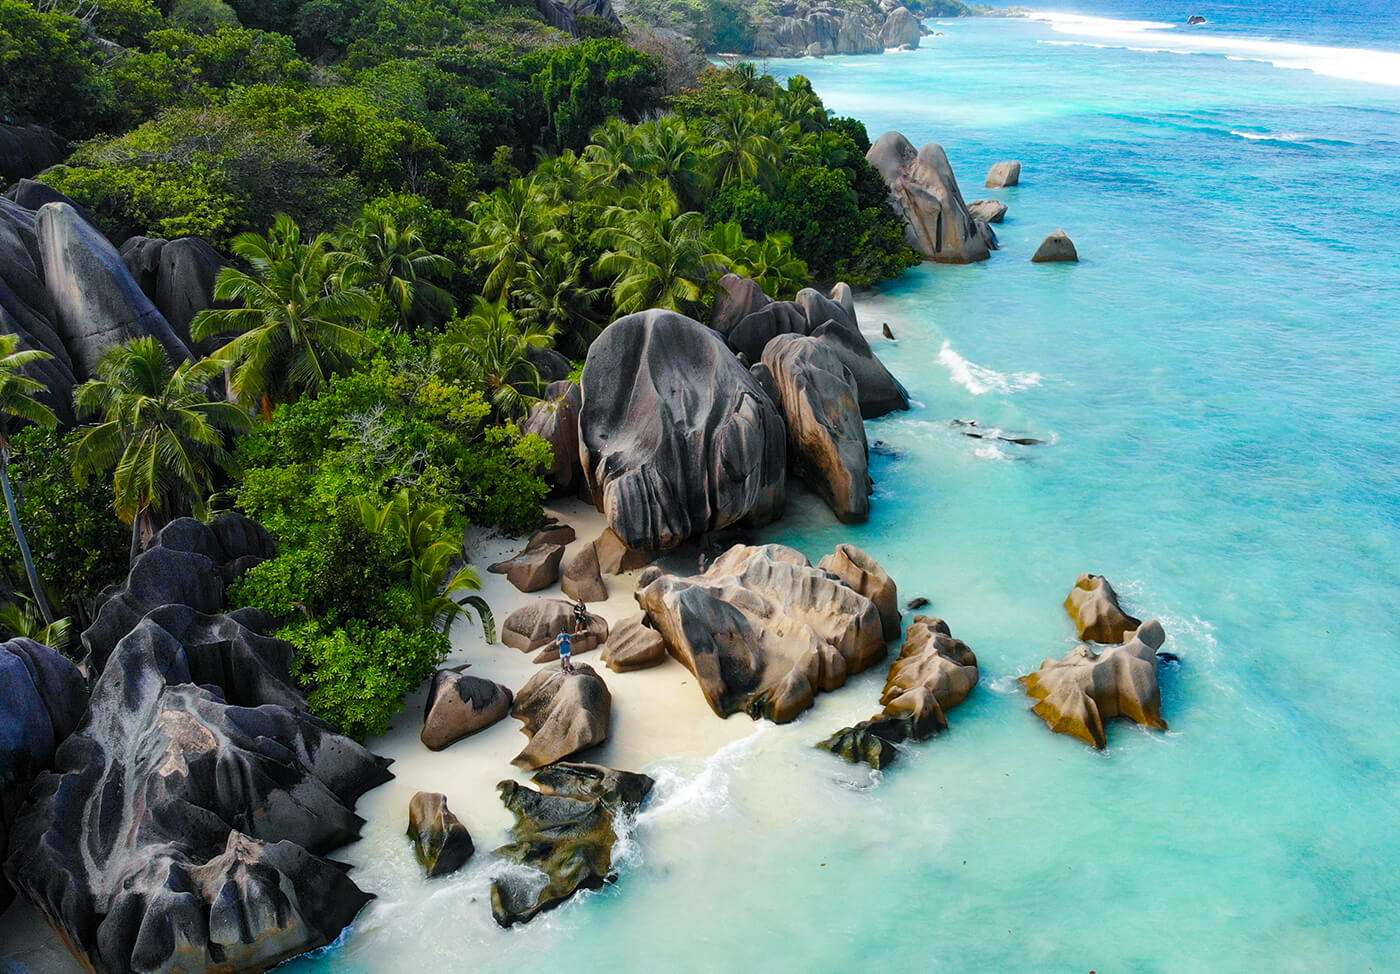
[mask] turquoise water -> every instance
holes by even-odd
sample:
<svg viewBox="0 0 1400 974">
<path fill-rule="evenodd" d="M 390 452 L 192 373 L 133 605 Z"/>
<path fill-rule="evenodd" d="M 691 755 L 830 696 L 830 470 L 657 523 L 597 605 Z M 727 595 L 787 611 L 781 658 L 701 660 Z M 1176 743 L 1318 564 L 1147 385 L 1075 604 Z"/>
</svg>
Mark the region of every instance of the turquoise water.
<svg viewBox="0 0 1400 974">
<path fill-rule="evenodd" d="M 905 599 L 922 594 L 980 656 L 983 685 L 952 716 L 953 729 L 880 776 L 844 765 L 809 745 L 833 727 L 873 713 L 883 672 L 866 673 L 792 726 L 764 728 L 707 763 L 679 760 L 652 767 L 662 784 L 621 857 L 622 882 L 510 933 L 490 924 L 482 876 L 443 886 L 426 907 L 409 909 L 387 894 L 342 947 L 297 967 L 318 972 L 461 971 L 1342 971 L 1400 971 L 1400 777 L 1400 622 L 1400 309 L 1400 59 L 1355 55 L 1340 74 L 1373 73 L 1370 82 L 1265 64 L 1259 48 L 1197 55 L 1148 51 L 1138 28 L 994 20 L 946 22 L 916 54 L 768 63 L 773 74 L 807 73 L 830 108 L 946 148 L 968 199 L 995 194 L 1010 205 L 1000 252 L 982 266 L 919 268 L 857 305 L 868 334 L 888 321 L 899 341 L 871 341 L 917 402 L 915 410 L 871 423 L 877 496 L 868 525 L 842 526 L 806 504 L 770 534 L 817 557 L 843 539 L 858 542 L 890 568 Z M 1060 602 L 1081 571 L 1108 574 L 1135 615 L 1162 620 L 1182 665 L 1163 671 L 1164 735 L 1116 723 L 1105 754 L 1049 732 L 1029 711 L 1014 679 L 1075 644 Z M 1076 266 L 1034 266 L 1026 258 L 1058 226 L 1073 236 L 1083 260 Z M 1047 440 L 1042 446 L 996 445 L 959 434 L 954 418 Z M 1025 162 L 1022 186 L 990 193 L 980 188 L 988 166 L 1007 157 Z M 1235 22 L 1214 37 L 1249 37 L 1246 6 L 1234 3 Z M 1290 60 L 1336 61 L 1289 47 Z"/>
</svg>

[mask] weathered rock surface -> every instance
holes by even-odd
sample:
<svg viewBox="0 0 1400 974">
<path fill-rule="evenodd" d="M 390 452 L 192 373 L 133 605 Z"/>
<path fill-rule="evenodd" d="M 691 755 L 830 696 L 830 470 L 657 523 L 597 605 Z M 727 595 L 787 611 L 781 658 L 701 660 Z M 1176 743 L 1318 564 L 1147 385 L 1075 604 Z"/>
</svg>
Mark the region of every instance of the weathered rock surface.
<svg viewBox="0 0 1400 974">
<path fill-rule="evenodd" d="M 774 301 L 748 314 L 728 334 L 728 344 L 738 354 L 746 356 L 752 364 L 761 358 L 764 348 L 775 336 L 783 334 L 808 334 L 812 328 L 802 309 L 794 302 L 780 302 Z"/>
<path fill-rule="evenodd" d="M 581 391 L 578 384 L 567 380 L 551 382 L 546 388 L 544 398 L 533 406 L 521 426 L 522 432 L 539 436 L 551 445 L 553 452 L 552 463 L 542 472 L 554 486 L 563 491 L 572 490 L 581 480 L 579 453 L 578 421 L 581 402 Z"/>
<path fill-rule="evenodd" d="M 593 543 L 600 570 L 608 575 L 614 575 L 644 567 L 652 562 L 656 557 L 653 552 L 629 546 L 613 529 L 608 528 L 603 530 Z"/>
<path fill-rule="evenodd" d="M 503 623 L 501 637 L 507 646 L 527 652 L 543 647 L 547 649 L 558 634 L 563 631 L 574 632 L 573 604 L 566 600 L 542 598 L 511 613 Z M 609 624 L 602 617 L 590 613 L 587 632 L 573 637 L 571 648 L 575 654 L 588 651 L 607 641 Z"/>
<path fill-rule="evenodd" d="M 560 564 L 565 549 L 563 545 L 547 543 L 535 543 L 508 560 L 490 565 L 488 571 L 498 574 L 504 574 L 514 587 L 523 592 L 533 592 L 553 585 L 559 578 Z"/>
<path fill-rule="evenodd" d="M 773 339 L 764 350 L 763 363 L 772 373 L 789 436 L 789 454 L 807 482 L 823 497 L 840 520 L 849 523 L 864 521 L 868 517 L 873 484 L 868 471 L 869 454 L 855 379 L 828 343 L 816 338 L 784 334 Z"/>
<path fill-rule="evenodd" d="M 1162 718 L 1157 653 L 1166 636 L 1159 622 L 1151 621 L 1142 624 L 1123 644 L 1109 647 L 1098 653 L 1088 645 L 1081 645 L 1059 660 L 1044 660 L 1039 670 L 1019 679 L 1035 703 L 1033 710 L 1054 732 L 1072 736 L 1101 750 L 1107 747 L 1105 724 L 1114 717 L 1123 717 L 1150 728 L 1165 730 L 1168 723 Z"/>
<path fill-rule="evenodd" d="M 321 857 L 358 837 L 362 822 L 352 811 L 359 795 L 389 779 L 384 762 L 310 715 L 289 671 L 294 647 L 243 625 L 248 614 L 206 615 L 186 605 L 165 605 L 148 613 L 117 645 L 94 687 L 86 721 L 58 750 L 54 771 L 40 776 L 15 824 L 7 876 L 34 903 L 86 969 L 103 974 L 193 971 L 258 972 L 334 940 L 369 898 L 347 877 L 345 867 Z"/>
<path fill-rule="evenodd" d="M 980 681 L 976 655 L 961 641 L 953 638 L 944 620 L 920 615 L 912 623 L 898 659 L 891 666 L 880 701 L 885 709 L 871 719 L 839 731 L 818 745 L 854 763 L 862 761 L 879 770 L 896 760 L 898 742 L 925 740 L 948 728 L 946 712 L 962 703 Z"/>
<path fill-rule="evenodd" d="M 840 543 L 832 554 L 824 556 L 817 565 L 820 569 L 837 575 L 851 588 L 872 601 L 880 614 L 883 638 L 888 642 L 899 639 L 902 619 L 898 604 L 897 584 L 874 558 L 852 543 Z"/>
<path fill-rule="evenodd" d="M 664 640 L 658 632 L 646 625 L 646 615 L 638 614 L 622 620 L 612 629 L 600 659 L 614 672 L 624 672 L 652 667 L 663 663 L 667 654 Z"/>
<path fill-rule="evenodd" d="M 1021 163 L 1017 161 L 1003 161 L 995 164 L 990 170 L 985 183 L 987 188 L 1004 188 L 1018 185 L 1021 172 Z"/>
<path fill-rule="evenodd" d="M 567 380 L 572 368 L 570 361 L 561 353 L 552 348 L 542 348 L 530 345 L 527 349 L 527 359 L 536 369 L 542 381 L 549 383 Z"/>
<path fill-rule="evenodd" d="M 652 567 L 643 573 L 635 596 L 652 626 L 661 633 L 669 653 L 690 668 L 712 709 L 722 717 L 738 712 L 784 724 L 811 706 L 817 692 L 835 690 L 848 678 L 884 658 L 885 646 L 877 606 L 833 575 L 813 567 L 801 553 L 782 545 L 749 546 L 735 545 L 698 576 L 679 577 Z"/>
<path fill-rule="evenodd" d="M 1032 262 L 1042 263 L 1049 262 L 1078 262 L 1077 250 L 1072 241 L 1063 230 L 1056 230 L 1045 238 L 1033 256 Z"/>
<path fill-rule="evenodd" d="M 526 547 L 531 547 L 543 544 L 554 544 L 566 546 L 576 540 L 577 535 L 574 526 L 551 521 L 532 533 Z"/>
<path fill-rule="evenodd" d="M 462 673 L 466 665 L 437 671 L 433 678 L 425 705 L 423 727 L 419 738 L 425 746 L 434 751 L 441 750 L 496 723 L 509 714 L 514 696 L 508 688 L 486 679 Z"/>
<path fill-rule="evenodd" d="M 597 551 L 594 543 L 590 543 L 580 548 L 564 565 L 561 587 L 565 595 L 573 599 L 580 599 L 586 603 L 605 601 L 608 597 L 608 590 L 602 578 Z"/>
<path fill-rule="evenodd" d="M 413 842 L 415 855 L 429 879 L 455 872 L 468 861 L 476 849 L 468 830 L 450 810 L 445 796 L 439 793 L 417 792 L 410 802 L 408 836 Z"/>
<path fill-rule="evenodd" d="M 762 525 L 780 515 L 785 499 L 786 436 L 777 408 L 713 330 L 674 312 L 651 310 L 615 320 L 590 347 L 582 378 L 583 402 L 580 417 L 581 450 L 585 478 L 597 506 L 621 540 L 629 547 L 651 551 L 667 550 L 696 535 L 737 524 Z"/>
<path fill-rule="evenodd" d="M 987 259 L 990 253 L 973 223 L 943 148 L 934 142 L 917 149 L 899 132 L 886 132 L 872 146 L 865 157 L 881 174 L 890 189 L 891 204 L 906 223 L 906 237 L 911 245 L 928 259 L 948 263 L 966 263 Z"/>
<path fill-rule="evenodd" d="M 166 240 L 162 238 L 132 237 L 122 244 L 119 252 L 141 289 L 154 303 L 181 341 L 201 354 L 208 354 L 222 344 L 222 339 L 216 337 L 197 344 L 190 338 L 190 323 L 196 314 L 214 305 L 213 288 L 224 261 L 208 243 L 196 236 Z"/>
<path fill-rule="evenodd" d="M 537 772 L 532 779 L 539 791 L 507 779 L 497 786 L 504 804 L 516 817 L 511 843 L 496 850 L 496 855 L 542 874 L 539 878 L 507 872 L 493 881 L 491 894 L 493 918 L 503 927 L 527 921 L 544 911 L 557 907 L 580 889 L 597 889 L 617 878 L 610 864 L 620 822 L 634 815 L 655 784 L 649 776 L 582 763 L 560 763 Z"/>
<path fill-rule="evenodd" d="M 61 654 L 28 638 L 16 638 L 0 644 L 0 866 L 8 853 L 10 828 L 37 775 L 51 768 L 57 747 L 78 727 L 87 705 L 86 687 L 80 670 Z M 14 895 L 0 872 L 0 913 L 4 912 Z"/>
<path fill-rule="evenodd" d="M 711 328 L 727 339 L 735 326 L 747 316 L 771 304 L 772 300 L 754 280 L 732 273 L 727 273 L 719 279 L 711 320 Z"/>
<path fill-rule="evenodd" d="M 860 332 L 836 321 L 830 321 L 813 329 L 811 337 L 828 344 L 855 378 L 862 416 L 868 419 L 884 415 L 892 411 L 909 409 L 909 400 L 906 390 L 874 354 L 868 342 Z"/>
<path fill-rule="evenodd" d="M 888 13 L 880 34 L 881 42 L 885 48 L 917 49 L 922 33 L 920 20 L 905 7 L 899 6 Z"/>
<path fill-rule="evenodd" d="M 68 153 L 68 143 L 52 130 L 38 124 L 14 125 L 0 123 L 0 185 L 7 185 L 12 182 L 32 176 L 63 160 Z"/>
<path fill-rule="evenodd" d="M 559 665 L 548 665 L 535 674 L 516 695 L 511 715 L 523 723 L 522 731 L 529 739 L 527 746 L 512 760 L 512 764 L 528 770 L 541 768 L 600 743 L 608 737 L 611 715 L 611 694 L 602 678 L 586 663 L 576 664 L 572 673 L 565 673 Z"/>
<path fill-rule="evenodd" d="M 987 221 L 978 217 L 974 217 L 974 224 L 979 234 L 989 250 L 992 251 L 999 249 L 999 243 L 995 232 Z"/>
<path fill-rule="evenodd" d="M 222 608 L 225 587 L 253 565 L 275 554 L 275 547 L 268 533 L 257 523 L 233 512 L 221 515 L 207 526 L 190 517 L 173 520 L 153 536 L 145 551 L 135 560 L 125 581 L 100 601 L 92 624 L 80 635 L 92 672 L 101 673 L 114 647 L 151 609 L 168 604 L 188 605 L 204 613 L 216 613 Z"/>
<path fill-rule="evenodd" d="M 610 0 L 536 0 L 536 5 L 549 25 L 579 37 L 579 33 L 576 23 L 580 16 L 590 16 L 599 18 L 619 27 L 622 23 Z"/>
<path fill-rule="evenodd" d="M 1066 598 L 1064 605 L 1075 625 L 1080 639 L 1103 643 L 1122 643 L 1130 632 L 1137 630 L 1143 623 L 1122 610 L 1117 594 L 1105 577 L 1086 573 L 1080 576 Z"/>
<path fill-rule="evenodd" d="M 968 204 L 968 209 L 974 220 L 980 219 L 990 224 L 1002 223 L 1008 210 L 1007 204 L 1001 201 L 993 199 L 975 200 Z"/>
</svg>

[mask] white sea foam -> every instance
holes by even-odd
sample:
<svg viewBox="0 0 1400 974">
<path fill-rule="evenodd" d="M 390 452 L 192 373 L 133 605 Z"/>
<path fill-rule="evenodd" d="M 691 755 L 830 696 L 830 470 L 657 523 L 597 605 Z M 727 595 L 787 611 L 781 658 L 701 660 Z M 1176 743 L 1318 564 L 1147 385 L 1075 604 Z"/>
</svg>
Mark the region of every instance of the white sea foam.
<svg viewBox="0 0 1400 974">
<path fill-rule="evenodd" d="M 1090 46 L 1118 46 L 1151 53 L 1206 54 L 1223 56 L 1231 60 L 1268 63 L 1280 68 L 1306 70 L 1337 78 L 1379 84 L 1400 86 L 1400 52 L 1318 45 L 1288 41 L 1222 35 L 1198 28 L 1175 30 L 1178 25 L 1153 21 L 1093 17 L 1052 11 L 1034 11 L 1027 15 L 1032 19 L 1047 23 L 1054 32 L 1092 38 L 1111 43 Z"/>
<path fill-rule="evenodd" d="M 965 359 L 953 349 L 950 342 L 944 340 L 938 356 L 938 362 L 949 370 L 951 380 L 956 384 L 963 386 L 974 395 L 982 395 L 991 392 L 1010 394 L 1039 385 L 1043 379 L 1039 373 L 1029 372 L 1002 373 Z"/>
</svg>

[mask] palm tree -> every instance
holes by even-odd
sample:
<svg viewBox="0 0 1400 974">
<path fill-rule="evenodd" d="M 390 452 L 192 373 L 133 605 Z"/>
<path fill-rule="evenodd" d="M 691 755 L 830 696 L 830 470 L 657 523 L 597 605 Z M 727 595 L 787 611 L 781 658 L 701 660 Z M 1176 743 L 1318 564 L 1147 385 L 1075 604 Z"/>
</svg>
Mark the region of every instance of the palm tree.
<svg viewBox="0 0 1400 974">
<path fill-rule="evenodd" d="M 608 185 L 623 188 L 640 178 L 643 172 L 642 159 L 644 147 L 642 137 L 635 127 L 617 118 L 611 118 L 604 124 L 596 128 L 591 135 L 591 144 L 585 148 L 584 158 L 591 176 L 592 186 Z"/>
<path fill-rule="evenodd" d="M 700 165 L 701 161 L 695 138 L 682 118 L 668 116 L 639 127 L 643 137 L 641 166 L 647 173 L 668 183 L 679 199 L 690 205 L 698 202 L 702 182 Z"/>
<path fill-rule="evenodd" d="M 72 633 L 72 620 L 67 617 L 50 621 L 43 619 L 34 611 L 34 601 L 16 593 L 21 602 L 7 603 L 0 607 L 0 628 L 8 634 L 8 638 L 29 638 L 61 653 L 66 653 Z"/>
<path fill-rule="evenodd" d="M 511 297 L 517 321 L 530 331 L 568 336 L 577 352 L 584 353 L 599 329 L 596 319 L 597 304 L 606 289 L 589 287 L 584 283 L 578 261 L 568 252 L 552 251 L 545 260 L 531 265 L 524 276 L 518 279 Z"/>
<path fill-rule="evenodd" d="M 28 365 L 52 358 L 48 352 L 37 350 L 19 350 L 20 337 L 13 334 L 2 334 L 0 338 L 0 479 L 9 518 L 24 564 L 30 587 L 45 624 L 52 624 L 54 620 L 20 521 L 9 476 L 10 449 L 9 424 L 12 418 L 50 427 L 57 425 L 57 418 L 51 409 L 36 399 L 34 395 L 45 388 L 42 383 L 21 371 Z"/>
<path fill-rule="evenodd" d="M 73 474 L 81 481 L 91 474 L 113 471 L 114 507 L 121 520 L 132 524 L 131 557 L 139 553 L 141 541 L 154 531 L 153 516 L 188 510 L 202 517 L 207 511 L 207 494 L 217 472 L 234 473 L 237 465 L 224 443 L 224 432 L 251 429 L 250 415 L 237 404 L 210 400 L 209 387 L 222 371 L 221 360 L 206 359 L 173 367 L 161 344 L 149 336 L 112 348 L 99 361 L 96 377 L 79 387 L 74 397 L 79 415 L 99 417 L 99 422 L 87 427 L 74 449 Z"/>
<path fill-rule="evenodd" d="M 232 332 L 237 335 L 215 354 L 220 363 L 231 368 L 230 389 L 244 405 L 259 404 L 265 419 L 270 419 L 274 404 L 294 400 L 303 393 L 316 393 L 333 376 L 346 370 L 369 343 L 357 326 L 373 321 L 379 305 L 368 290 L 350 282 L 345 273 L 354 259 L 333 247 L 332 237 L 323 233 L 304 243 L 299 226 L 287 215 L 280 213 L 266 236 L 250 232 L 239 235 L 232 243 L 233 251 L 251 266 L 251 274 L 229 266 L 219 272 L 213 297 L 239 306 L 201 311 L 191 322 L 191 334 L 197 341 Z"/>
<path fill-rule="evenodd" d="M 550 221 L 552 207 L 542 187 L 534 177 L 514 180 L 472 205 L 474 246 L 469 253 L 480 266 L 490 268 L 484 286 L 486 296 L 494 300 L 508 294 L 516 278 L 538 259 L 537 255 L 560 243 L 562 234 Z"/>
<path fill-rule="evenodd" d="M 765 132 L 761 114 L 739 99 L 726 103 L 719 115 L 706 121 L 705 133 L 709 141 L 709 160 L 714 180 L 719 186 L 733 179 L 749 180 L 764 185 L 771 181 L 779 148 Z"/>
<path fill-rule="evenodd" d="M 472 382 L 482 388 L 498 418 L 518 418 L 539 398 L 541 380 L 538 371 L 528 358 L 530 347 L 542 348 L 550 346 L 552 333 L 538 326 L 521 328 L 503 300 L 491 302 L 477 295 L 470 316 L 449 323 L 447 332 L 439 345 L 440 354 L 456 357 Z"/>
<path fill-rule="evenodd" d="M 367 205 L 360 216 L 342 237 L 339 245 L 355 259 L 346 269 L 346 279 L 378 289 L 394 312 L 397 328 L 405 329 L 451 318 L 453 304 L 451 296 L 430 279 L 449 277 L 455 268 L 450 260 L 427 249 L 417 226 L 410 225 L 399 227 L 392 214 Z"/>
<path fill-rule="evenodd" d="M 716 268 L 724 263 L 723 257 L 709 250 L 703 241 L 703 215 L 693 211 L 676 214 L 659 211 L 639 211 L 615 208 L 609 211 L 612 224 L 594 234 L 602 245 L 609 248 L 597 261 L 598 272 L 614 277 L 613 298 L 617 311 L 625 314 L 656 307 L 682 311 L 690 310 L 700 301 L 704 284 Z"/>
</svg>

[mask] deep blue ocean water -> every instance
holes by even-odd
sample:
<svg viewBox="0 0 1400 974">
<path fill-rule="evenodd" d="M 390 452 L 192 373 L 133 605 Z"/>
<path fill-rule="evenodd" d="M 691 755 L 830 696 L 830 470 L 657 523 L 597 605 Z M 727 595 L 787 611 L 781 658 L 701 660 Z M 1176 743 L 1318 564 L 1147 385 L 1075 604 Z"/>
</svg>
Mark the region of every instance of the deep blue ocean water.
<svg viewBox="0 0 1400 974">
<path fill-rule="evenodd" d="M 1400 968 L 1400 308 L 1400 53 L 1400 16 L 1392 3 L 1079 2 L 1069 12 L 1119 20 L 947 20 L 917 53 L 767 63 L 776 76 L 806 73 L 831 109 L 945 147 L 969 200 L 992 194 L 1010 204 L 1000 252 L 980 266 L 922 266 L 857 303 L 871 343 L 916 399 L 916 409 L 870 423 L 877 494 L 868 525 L 840 526 L 822 507 L 801 504 L 770 534 L 817 557 L 843 539 L 858 543 L 889 567 L 905 598 L 922 595 L 980 657 L 983 682 L 940 738 L 915 748 L 883 776 L 851 768 L 810 746 L 833 727 L 873 714 L 884 668 L 863 675 L 791 726 L 765 727 L 709 762 L 660 762 L 658 798 L 625 848 L 619 884 L 506 934 L 490 925 L 480 880 L 444 884 L 411 905 L 387 896 L 344 946 L 296 967 L 319 972 L 690 971 L 1365 972 Z M 1162 673 L 1166 735 L 1115 723 L 1106 754 L 1050 733 L 1029 711 L 1015 678 L 1075 645 L 1061 601 L 1082 571 L 1108 574 L 1135 615 L 1162 620 L 1181 664 Z M 1082 263 L 1044 267 L 1027 261 L 1044 234 L 1059 227 L 1077 242 Z M 1010 157 L 1025 163 L 1021 186 L 992 193 L 980 187 L 989 166 Z M 954 419 L 1048 441 L 1023 447 L 964 437 Z M 1212 20 L 1203 28 L 1176 27 L 1192 12 Z"/>
</svg>

